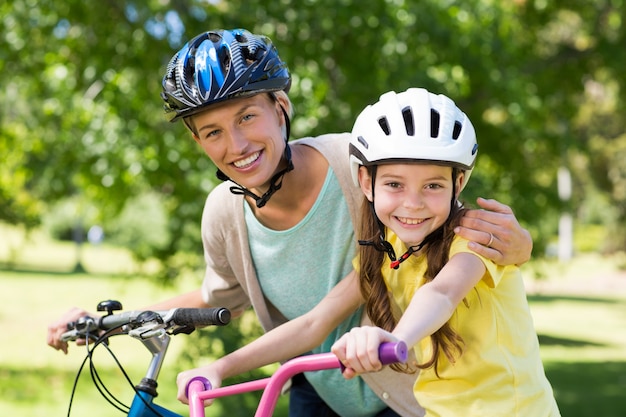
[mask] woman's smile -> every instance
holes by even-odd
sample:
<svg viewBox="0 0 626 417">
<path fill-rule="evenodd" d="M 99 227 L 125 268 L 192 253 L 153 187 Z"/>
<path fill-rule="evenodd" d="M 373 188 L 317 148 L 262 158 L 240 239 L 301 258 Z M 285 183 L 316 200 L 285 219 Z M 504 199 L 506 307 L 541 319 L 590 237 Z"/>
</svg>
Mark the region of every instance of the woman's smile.
<svg viewBox="0 0 626 417">
<path fill-rule="evenodd" d="M 233 162 L 233 164 L 236 168 L 243 169 L 247 168 L 253 164 L 254 162 L 258 160 L 261 154 L 261 151 L 257 151 L 252 154 L 248 156 L 247 157 Z"/>
</svg>

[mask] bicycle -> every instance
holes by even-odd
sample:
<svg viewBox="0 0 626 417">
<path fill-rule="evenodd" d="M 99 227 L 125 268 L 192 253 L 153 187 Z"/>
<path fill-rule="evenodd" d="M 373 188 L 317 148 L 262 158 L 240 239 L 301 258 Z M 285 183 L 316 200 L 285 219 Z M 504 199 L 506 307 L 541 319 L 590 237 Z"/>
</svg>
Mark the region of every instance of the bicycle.
<svg viewBox="0 0 626 417">
<path fill-rule="evenodd" d="M 75 322 L 68 324 L 68 331 L 61 336 L 63 341 L 89 340 L 93 342 L 76 376 L 67 415 L 70 416 L 72 403 L 78 379 L 86 362 L 89 361 L 92 379 L 101 394 L 110 404 L 130 417 L 182 417 L 181 415 L 154 403 L 157 392 L 157 378 L 165 357 L 171 336 L 182 333 L 189 334 L 197 328 L 212 325 L 223 326 L 230 322 L 230 312 L 225 308 L 196 309 L 192 308 L 177 308 L 165 311 L 131 311 L 120 313 L 113 313 L 122 309 L 122 305 L 117 301 L 109 300 L 98 303 L 97 310 L 108 312 L 100 318 L 84 317 Z M 262 395 L 254 417 L 270 417 L 274 410 L 283 386 L 293 376 L 302 372 L 341 368 L 342 364 L 333 353 L 321 353 L 294 358 L 281 365 L 270 377 L 212 389 L 208 380 L 201 378 L 194 378 L 187 386 L 189 402 L 190 417 L 205 417 L 204 400 L 262 390 Z M 129 383 L 133 385 L 108 345 L 109 337 L 127 335 L 141 341 L 153 355 L 145 375 L 139 384 L 133 387 L 135 394 L 130 406 L 124 405 L 107 390 L 93 365 L 92 356 L 94 349 L 104 345 L 116 361 Z M 402 343 L 383 343 L 379 349 L 379 355 L 383 364 L 406 361 L 407 355 L 406 345 Z"/>
<path fill-rule="evenodd" d="M 282 364 L 270 377 L 262 379 L 212 389 L 210 382 L 205 377 L 196 377 L 191 379 L 187 385 L 186 390 L 189 403 L 190 417 L 205 417 L 205 411 L 204 400 L 212 399 L 254 391 L 264 390 L 254 417 L 271 417 L 283 387 L 290 378 L 302 372 L 327 370 L 337 368 L 343 370 L 343 365 L 333 353 L 320 353 L 297 357 Z M 402 342 L 396 343 L 382 343 L 379 348 L 379 357 L 383 365 L 400 362 L 404 363 L 407 359 L 407 346 Z"/>
<path fill-rule="evenodd" d="M 84 317 L 73 323 L 68 324 L 68 331 L 61 336 L 63 341 L 89 340 L 93 343 L 87 347 L 87 354 L 80 367 L 75 379 L 67 415 L 69 417 L 79 376 L 88 360 L 92 379 L 99 392 L 110 404 L 130 417 L 183 417 L 178 414 L 155 403 L 154 400 L 157 395 L 157 381 L 171 337 L 178 334 L 190 334 L 197 328 L 213 325 L 222 326 L 230 322 L 230 311 L 225 308 L 176 308 L 164 311 L 131 311 L 120 313 L 113 313 L 122 309 L 121 303 L 112 299 L 98 303 L 97 310 L 107 314 L 99 318 L 91 317 Z M 147 371 L 139 384 L 135 387 L 108 345 L 109 338 L 119 335 L 127 335 L 142 342 L 152 355 Z M 96 370 L 92 360 L 93 350 L 100 346 L 105 346 L 135 392 L 130 406 L 125 405 L 105 387 Z"/>
</svg>

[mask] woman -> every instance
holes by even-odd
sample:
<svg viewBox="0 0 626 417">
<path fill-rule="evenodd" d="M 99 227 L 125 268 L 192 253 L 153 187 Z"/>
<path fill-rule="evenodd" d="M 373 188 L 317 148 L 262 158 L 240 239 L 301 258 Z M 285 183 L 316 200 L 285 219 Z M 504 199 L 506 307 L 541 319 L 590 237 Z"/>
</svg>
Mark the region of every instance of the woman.
<svg viewBox="0 0 626 417">
<path fill-rule="evenodd" d="M 359 189 L 352 184 L 347 159 L 349 134 L 332 134 L 302 139 L 288 143 L 291 106 L 287 94 L 291 80 L 287 67 L 268 38 L 239 29 L 204 32 L 193 39 L 172 58 L 162 83 L 166 114 L 171 121 L 183 120 L 193 137 L 218 168 L 218 177 L 225 180 L 210 193 L 206 200 L 201 229 L 207 266 L 202 288 L 149 307 L 156 308 L 224 306 L 236 314 L 252 306 L 266 331 L 305 313 L 318 303 L 352 268 L 351 262 L 356 246 L 353 227 L 357 222 L 361 197 Z M 357 415 L 420 415 L 411 392 L 412 377 L 401 378 L 388 371 L 357 378 L 351 386 L 322 373 L 315 378 L 300 376 L 294 379 L 290 394 L 290 416 Z M 529 259 L 532 245 L 529 233 L 520 227 L 510 208 L 494 201 L 479 200 L 485 210 L 470 211 L 461 224 L 459 233 L 475 243 L 478 251 L 497 262 L 507 264 L 524 263 Z M 67 345 L 59 340 L 65 323 L 87 313 L 81 309 L 72 309 L 48 328 L 48 344 L 67 353 Z M 357 310 L 312 351 L 327 351 L 340 334 L 362 322 L 362 310 Z M 345 401 L 353 397 L 355 405 Z"/>
</svg>

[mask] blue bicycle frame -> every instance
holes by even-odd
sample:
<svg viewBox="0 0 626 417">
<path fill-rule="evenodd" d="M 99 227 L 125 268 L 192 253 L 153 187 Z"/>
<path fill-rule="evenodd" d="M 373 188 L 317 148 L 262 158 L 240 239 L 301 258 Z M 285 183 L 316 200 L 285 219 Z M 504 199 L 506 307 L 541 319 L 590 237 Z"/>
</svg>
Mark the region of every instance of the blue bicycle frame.
<svg viewBox="0 0 626 417">
<path fill-rule="evenodd" d="M 153 402 L 154 396 L 149 393 L 140 391 L 135 396 L 132 402 L 128 415 L 130 417 L 183 417 L 179 414 L 171 411 Z"/>
</svg>

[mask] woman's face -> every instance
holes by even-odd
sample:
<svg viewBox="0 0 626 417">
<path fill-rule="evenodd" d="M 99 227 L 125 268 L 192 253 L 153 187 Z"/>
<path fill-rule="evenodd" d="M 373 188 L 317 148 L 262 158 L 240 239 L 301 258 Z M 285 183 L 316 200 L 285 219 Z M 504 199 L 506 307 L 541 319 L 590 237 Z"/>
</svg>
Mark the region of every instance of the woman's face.
<svg viewBox="0 0 626 417">
<path fill-rule="evenodd" d="M 373 200 L 376 213 L 383 224 L 390 229 L 408 246 L 417 245 L 446 221 L 450 213 L 453 189 L 452 176 L 452 168 L 438 165 L 406 164 L 382 164 L 377 167 Z M 372 201 L 371 178 L 366 168 L 361 167 L 359 173 L 359 180 L 362 190 L 369 200 Z M 462 175 L 458 176 L 456 188 L 458 191 Z"/>
<path fill-rule="evenodd" d="M 285 142 L 283 130 L 284 118 L 279 103 L 266 94 L 258 94 L 250 97 L 229 100 L 211 107 L 206 111 L 191 117 L 191 124 L 194 130 L 194 138 L 217 167 L 227 176 L 242 186 L 249 189 L 265 189 L 271 178 L 278 169 L 285 147 Z"/>
</svg>

